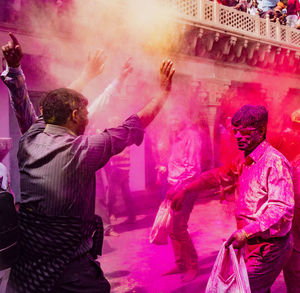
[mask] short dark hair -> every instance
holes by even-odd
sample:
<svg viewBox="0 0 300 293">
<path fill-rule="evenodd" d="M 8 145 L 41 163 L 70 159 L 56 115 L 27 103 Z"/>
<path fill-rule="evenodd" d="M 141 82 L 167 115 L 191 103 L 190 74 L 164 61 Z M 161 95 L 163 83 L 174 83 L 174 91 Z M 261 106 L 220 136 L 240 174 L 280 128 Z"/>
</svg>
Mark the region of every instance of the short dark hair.
<svg viewBox="0 0 300 293">
<path fill-rule="evenodd" d="M 241 125 L 245 127 L 251 126 L 255 128 L 260 129 L 264 127 L 266 128 L 267 127 L 268 119 L 268 113 L 267 109 L 263 106 L 259 105 L 256 106 L 252 105 L 245 105 L 237 111 L 232 118 L 231 122 L 233 126 L 237 126 Z"/>
<path fill-rule="evenodd" d="M 74 90 L 66 88 L 60 88 L 51 91 L 47 93 L 45 97 L 43 97 L 40 103 L 43 113 L 43 118 L 46 123 L 60 125 L 64 125 L 71 114 L 73 110 L 82 108 L 88 106 L 88 100 L 80 93 Z"/>
</svg>

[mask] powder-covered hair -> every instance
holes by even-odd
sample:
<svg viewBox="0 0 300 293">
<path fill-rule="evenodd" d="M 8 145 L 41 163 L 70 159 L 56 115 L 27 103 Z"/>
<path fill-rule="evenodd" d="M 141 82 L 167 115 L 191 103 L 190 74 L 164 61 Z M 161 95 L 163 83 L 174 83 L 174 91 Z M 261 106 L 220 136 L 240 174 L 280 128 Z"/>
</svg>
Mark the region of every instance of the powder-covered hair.
<svg viewBox="0 0 300 293">
<path fill-rule="evenodd" d="M 42 108 L 43 114 L 43 118 L 46 123 L 60 125 L 64 125 L 71 114 L 73 110 L 82 108 L 88 106 L 88 101 L 83 95 L 76 91 L 71 89 L 65 88 L 58 88 L 60 89 L 53 90 L 47 93 L 47 95 L 41 100 L 40 105 Z"/>
<path fill-rule="evenodd" d="M 237 127 L 238 126 L 249 127 L 253 127 L 259 129 L 265 128 L 265 130 L 267 129 L 268 117 L 268 113 L 267 109 L 263 106 L 259 105 L 256 106 L 252 105 L 245 105 L 237 111 L 232 118 L 231 122 L 233 126 Z"/>
</svg>

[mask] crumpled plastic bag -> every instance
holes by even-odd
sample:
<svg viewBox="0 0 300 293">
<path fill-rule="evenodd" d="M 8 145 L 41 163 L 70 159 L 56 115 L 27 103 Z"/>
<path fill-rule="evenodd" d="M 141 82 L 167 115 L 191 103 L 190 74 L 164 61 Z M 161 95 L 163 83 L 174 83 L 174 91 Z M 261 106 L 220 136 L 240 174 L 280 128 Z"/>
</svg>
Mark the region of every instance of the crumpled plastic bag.
<svg viewBox="0 0 300 293">
<path fill-rule="evenodd" d="M 169 231 L 172 219 L 172 217 L 171 200 L 167 199 L 166 199 L 162 201 L 162 202 L 157 213 L 155 220 L 150 233 L 150 243 L 156 244 L 159 245 L 163 245 L 168 244 L 168 239 Z"/>
<path fill-rule="evenodd" d="M 240 250 L 236 253 L 231 244 L 228 249 L 225 246 L 225 241 L 218 255 L 214 265 L 209 279 L 207 285 L 205 293 L 251 293 L 247 271 L 242 251 Z"/>
</svg>

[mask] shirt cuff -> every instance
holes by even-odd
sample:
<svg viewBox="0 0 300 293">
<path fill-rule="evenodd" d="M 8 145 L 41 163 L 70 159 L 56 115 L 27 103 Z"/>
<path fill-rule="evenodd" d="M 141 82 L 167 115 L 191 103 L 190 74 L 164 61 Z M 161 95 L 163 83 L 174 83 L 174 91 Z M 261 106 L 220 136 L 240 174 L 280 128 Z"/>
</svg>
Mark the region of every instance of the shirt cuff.
<svg viewBox="0 0 300 293">
<path fill-rule="evenodd" d="M 261 232 L 260 226 L 258 222 L 254 222 L 254 223 L 249 224 L 242 228 L 244 230 L 248 237 L 250 237 L 257 233 Z"/>
<path fill-rule="evenodd" d="M 22 68 L 21 70 L 21 66 L 15 67 L 17 68 L 9 67 L 6 65 L 6 69 L 2 72 L 1 76 L 4 77 L 8 75 L 8 74 L 15 75 L 22 75 L 23 73 Z"/>
</svg>

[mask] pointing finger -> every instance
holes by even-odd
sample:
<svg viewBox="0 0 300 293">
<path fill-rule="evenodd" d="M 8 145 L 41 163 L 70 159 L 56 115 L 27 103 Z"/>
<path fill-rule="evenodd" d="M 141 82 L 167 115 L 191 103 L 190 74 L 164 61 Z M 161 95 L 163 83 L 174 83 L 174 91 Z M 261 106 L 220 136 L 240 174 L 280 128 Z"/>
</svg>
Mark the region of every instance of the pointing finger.
<svg viewBox="0 0 300 293">
<path fill-rule="evenodd" d="M 19 45 L 19 42 L 13 33 L 9 32 L 9 35 L 13 42 L 14 46 Z"/>
</svg>

